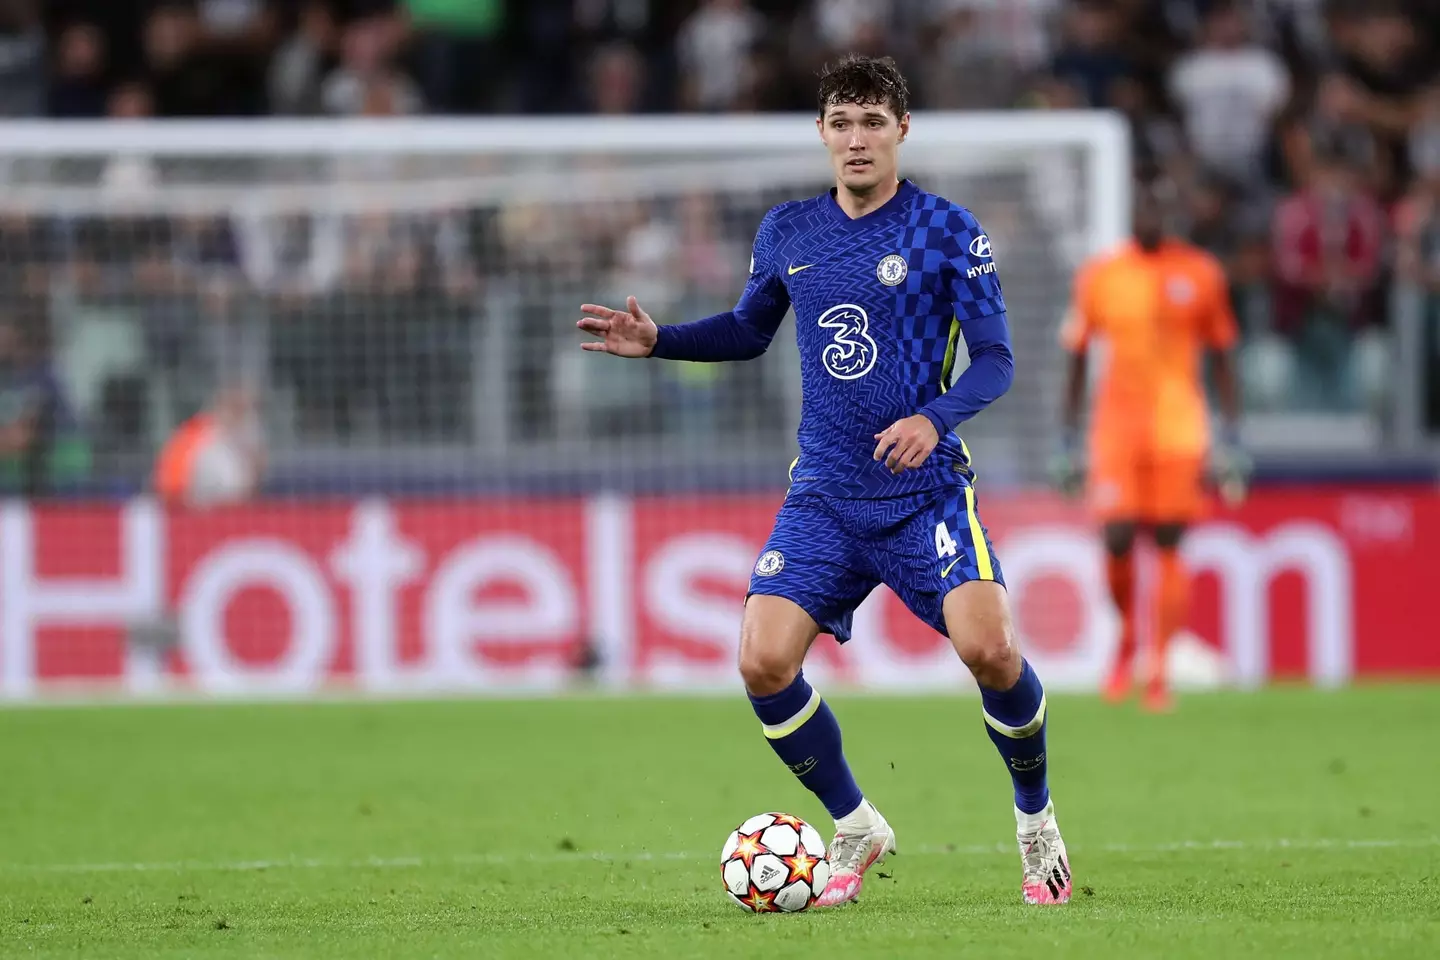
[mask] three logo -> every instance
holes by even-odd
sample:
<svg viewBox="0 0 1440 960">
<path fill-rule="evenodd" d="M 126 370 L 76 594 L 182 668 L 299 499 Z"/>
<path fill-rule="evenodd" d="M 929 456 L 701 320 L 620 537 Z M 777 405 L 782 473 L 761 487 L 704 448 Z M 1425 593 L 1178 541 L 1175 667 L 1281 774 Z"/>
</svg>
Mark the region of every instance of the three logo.
<svg viewBox="0 0 1440 960">
<path fill-rule="evenodd" d="M 869 333 L 869 316 L 863 308 L 855 304 L 842 304 L 831 308 L 820 316 L 817 326 L 833 331 L 832 342 L 825 346 L 821 355 L 822 363 L 829 374 L 840 380 L 858 379 L 869 373 L 875 364 L 878 354 L 877 344 Z"/>
<path fill-rule="evenodd" d="M 853 380 L 864 376 L 872 370 L 878 357 L 878 346 L 869 332 L 869 318 L 864 308 L 856 304 L 841 304 L 825 311 L 818 320 L 818 326 L 832 331 L 832 341 L 823 348 L 821 358 L 823 366 L 830 375 L 841 380 Z M 890 254 L 880 260 L 876 269 L 877 279 L 887 287 L 897 287 L 906 281 L 909 271 L 907 259 L 902 254 Z M 969 243 L 969 254 L 977 259 L 992 260 L 993 252 L 988 235 L 980 234 Z M 968 275 L 972 279 L 980 274 L 995 271 L 991 262 L 970 268 Z M 789 263 L 786 274 L 792 277 L 817 265 Z M 778 572 L 778 568 L 769 573 L 757 566 L 757 573 L 763 576 Z"/>
</svg>

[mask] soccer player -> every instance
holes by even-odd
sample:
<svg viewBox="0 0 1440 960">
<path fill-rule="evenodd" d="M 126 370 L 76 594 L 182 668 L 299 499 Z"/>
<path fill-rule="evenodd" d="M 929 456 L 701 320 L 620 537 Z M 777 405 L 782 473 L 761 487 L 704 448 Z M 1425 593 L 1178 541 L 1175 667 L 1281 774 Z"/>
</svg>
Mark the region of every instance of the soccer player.
<svg viewBox="0 0 1440 960">
<path fill-rule="evenodd" d="M 1212 451 L 1222 490 L 1231 501 L 1242 497 L 1249 466 L 1237 443 L 1239 402 L 1231 350 L 1238 336 L 1225 277 L 1219 263 L 1205 251 L 1166 234 L 1164 205 L 1152 181 L 1137 184 L 1132 241 L 1085 264 L 1075 283 L 1073 308 L 1060 336 L 1070 355 L 1065 415 L 1066 444 L 1056 472 L 1062 489 L 1079 488 L 1082 459 L 1088 459 L 1088 501 L 1103 529 L 1109 587 L 1123 624 L 1118 654 L 1103 692 L 1114 702 L 1129 696 L 1136 652 L 1134 544 L 1139 531 L 1151 535 L 1158 552 L 1157 602 L 1153 605 L 1152 639 L 1143 705 L 1158 712 L 1173 706 L 1163 670 L 1167 641 L 1185 624 L 1190 583 L 1178 551 L 1186 529 L 1205 509 L 1205 460 L 1210 447 L 1202 361 L 1209 351 L 1225 422 L 1224 441 Z M 1086 399 L 1088 350 L 1095 342 L 1105 345 L 1108 360 L 1092 409 L 1087 458 L 1080 457 L 1079 427 Z"/>
<path fill-rule="evenodd" d="M 857 785 L 844 755 L 837 717 L 803 676 L 802 660 L 820 632 L 848 641 L 855 607 L 880 583 L 888 584 L 920 619 L 947 636 L 980 685 L 984 722 L 1012 777 L 1026 902 L 1061 904 L 1071 897 L 1071 872 L 1047 786 L 1046 703 L 1040 681 L 1018 649 L 999 564 L 979 518 L 970 453 L 955 429 L 1001 396 L 1012 383 L 1013 365 L 1004 303 L 989 239 L 970 211 L 898 177 L 898 149 L 910 133 L 907 84 L 892 60 L 849 55 L 822 73 L 817 128 L 832 162 L 836 186 L 818 197 L 781 204 L 759 226 L 748 283 L 734 311 L 686 324 L 657 327 L 632 296 L 623 311 L 587 304 L 579 327 L 600 338 L 582 346 L 616 355 L 696 361 L 747 360 L 763 354 L 792 304 L 795 310 L 803 395 L 799 458 L 791 467 L 791 486 L 753 573 L 743 614 L 738 667 L 765 736 L 778 756 L 835 818 L 836 832 L 828 854 L 833 873 L 819 903 L 834 906 L 857 898 L 865 870 L 896 850 L 895 832 Z M 955 356 L 963 335 L 971 365 L 953 378 Z"/>
</svg>

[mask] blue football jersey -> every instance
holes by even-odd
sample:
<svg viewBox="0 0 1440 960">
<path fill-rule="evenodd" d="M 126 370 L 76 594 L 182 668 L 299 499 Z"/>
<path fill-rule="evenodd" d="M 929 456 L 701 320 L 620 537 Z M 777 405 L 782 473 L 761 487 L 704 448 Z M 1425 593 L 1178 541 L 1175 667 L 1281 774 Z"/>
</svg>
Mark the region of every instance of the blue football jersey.
<svg viewBox="0 0 1440 960">
<path fill-rule="evenodd" d="M 917 414 L 950 387 L 962 333 L 968 323 L 1002 314 L 1005 307 L 988 237 L 969 210 L 904 181 L 890 202 L 863 217 L 851 219 L 830 193 L 777 206 L 764 219 L 756 236 L 750 278 L 734 314 L 743 321 L 773 331 L 789 305 L 794 307 L 802 369 L 803 408 L 799 433 L 800 457 L 791 470 L 791 492 L 851 498 L 898 496 L 971 480 L 968 450 L 956 432 L 944 429 L 939 444 L 923 466 L 896 476 L 874 458 L 875 436 L 900 419 Z"/>
</svg>

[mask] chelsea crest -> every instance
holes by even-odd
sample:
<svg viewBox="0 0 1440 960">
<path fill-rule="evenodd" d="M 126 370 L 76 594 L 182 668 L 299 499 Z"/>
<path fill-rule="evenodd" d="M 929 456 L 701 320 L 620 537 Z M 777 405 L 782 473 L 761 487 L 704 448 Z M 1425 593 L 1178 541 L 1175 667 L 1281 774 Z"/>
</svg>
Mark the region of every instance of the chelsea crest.
<svg viewBox="0 0 1440 960">
<path fill-rule="evenodd" d="M 755 572 L 758 576 L 767 577 L 776 575 L 783 569 L 785 561 L 782 553 L 777 550 L 768 550 L 760 557 L 755 567 Z"/>
<path fill-rule="evenodd" d="M 891 254 L 881 260 L 877 268 L 877 276 L 881 283 L 893 287 L 903 283 L 908 275 L 908 265 L 906 259 L 898 254 Z"/>
</svg>

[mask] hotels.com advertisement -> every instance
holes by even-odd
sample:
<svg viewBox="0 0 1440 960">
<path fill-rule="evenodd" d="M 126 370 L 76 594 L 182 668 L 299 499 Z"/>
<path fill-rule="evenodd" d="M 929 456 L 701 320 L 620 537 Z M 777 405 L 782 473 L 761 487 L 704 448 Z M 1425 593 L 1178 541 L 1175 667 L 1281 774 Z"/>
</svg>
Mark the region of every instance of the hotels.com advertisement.
<svg viewBox="0 0 1440 960">
<path fill-rule="evenodd" d="M 140 694 L 173 689 L 219 695 L 296 695 L 336 688 L 378 693 L 551 691 L 574 684 L 576 651 L 587 644 L 599 653 L 594 682 L 615 689 L 723 689 L 737 685 L 733 666 L 743 592 L 780 500 L 776 496 L 629 498 L 602 496 L 586 499 L 382 501 L 269 503 L 207 512 L 168 511 L 149 501 L 100 506 L 7 504 L 0 508 L 0 697 L 35 698 L 74 686 Z M 1421 601 L 1440 589 L 1440 493 L 1410 488 L 1349 493 L 1301 489 L 1262 492 L 1237 512 L 1219 514 L 1193 530 L 1184 549 L 1196 579 L 1187 661 L 1210 681 L 1250 687 L 1281 676 L 1337 686 L 1357 677 L 1440 673 L 1440 637 L 1420 613 Z M 1096 687 L 1117 639 L 1098 539 L 1077 508 L 1045 497 L 986 497 L 981 506 L 1010 588 L 1025 649 L 1052 689 L 1084 690 Z M 842 649 L 827 638 L 818 643 L 806 671 L 827 685 L 899 690 L 969 689 L 970 683 L 946 641 L 913 619 L 883 587 L 857 611 L 854 640 Z"/>
</svg>

